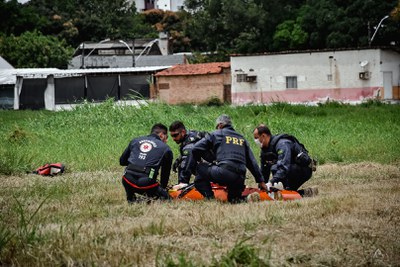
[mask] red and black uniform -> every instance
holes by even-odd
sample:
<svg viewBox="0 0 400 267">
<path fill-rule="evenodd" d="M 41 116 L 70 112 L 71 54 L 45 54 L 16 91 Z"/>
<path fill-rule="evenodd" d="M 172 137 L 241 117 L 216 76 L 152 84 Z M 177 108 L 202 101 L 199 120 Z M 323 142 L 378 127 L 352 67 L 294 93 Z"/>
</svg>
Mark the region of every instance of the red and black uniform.
<svg viewBox="0 0 400 267">
<path fill-rule="evenodd" d="M 228 201 L 233 203 L 242 201 L 242 193 L 245 187 L 245 180 L 246 168 L 250 170 L 257 183 L 264 182 L 264 181 L 256 160 L 247 142 L 244 137 L 235 131 L 232 126 L 226 126 L 223 128 L 215 131 L 210 134 L 195 144 L 192 150 L 192 160 L 199 161 L 208 151 L 212 151 L 216 159 L 215 164 L 201 163 L 197 165 L 197 175 L 195 178 L 195 187 L 201 194 L 207 198 L 213 198 L 214 196 L 211 186 L 210 181 L 227 186 L 228 194 Z"/>
<path fill-rule="evenodd" d="M 158 135 L 154 134 L 149 135 L 136 138 L 131 141 L 128 146 L 122 154 L 120 158 L 120 165 L 127 166 L 122 180 L 127 195 L 127 199 L 130 203 L 136 200 L 135 193 L 147 195 L 147 196 L 157 198 L 168 199 L 169 196 L 165 189 L 168 184 L 173 156 L 173 154 L 169 146 L 162 142 Z M 160 183 L 157 178 L 160 172 Z"/>
</svg>

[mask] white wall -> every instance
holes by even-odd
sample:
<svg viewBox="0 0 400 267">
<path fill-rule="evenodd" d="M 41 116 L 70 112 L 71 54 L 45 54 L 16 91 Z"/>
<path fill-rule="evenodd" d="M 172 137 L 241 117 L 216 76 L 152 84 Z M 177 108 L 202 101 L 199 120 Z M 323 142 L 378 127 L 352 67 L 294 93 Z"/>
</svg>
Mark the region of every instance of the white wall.
<svg viewBox="0 0 400 267">
<path fill-rule="evenodd" d="M 157 0 L 155 5 L 156 7 L 156 8 L 164 10 L 171 10 L 171 0 Z"/>
<path fill-rule="evenodd" d="M 131 0 L 131 2 L 135 2 L 136 10 L 139 12 L 145 9 L 145 4 L 144 0 Z"/>
<path fill-rule="evenodd" d="M 305 90 L 313 98 L 308 101 L 314 101 L 319 98 L 327 97 L 334 98 L 331 94 L 335 94 L 339 98 L 358 98 L 363 97 L 367 94 L 376 93 L 377 88 L 383 86 L 382 82 L 383 76 L 382 71 L 393 70 L 395 82 L 399 80 L 399 74 L 400 54 L 389 51 L 382 51 L 379 49 L 368 49 L 364 50 L 355 50 L 282 54 L 242 56 L 231 57 L 232 89 L 233 101 L 238 103 L 249 102 L 266 102 L 265 94 L 272 96 L 271 92 L 279 92 L 279 96 L 287 96 L 288 100 L 297 98 L 301 101 L 302 97 L 304 98 Z M 252 73 L 257 75 L 257 82 L 253 83 L 247 82 L 237 82 L 237 73 Z M 298 89 L 286 89 L 286 76 L 297 76 Z M 365 71 L 370 74 L 370 78 L 366 80 L 359 79 L 359 73 Z M 360 64 L 365 61 L 369 61 L 365 67 L 361 67 Z M 332 80 L 328 80 L 328 75 L 331 75 Z M 359 89 L 359 93 L 354 91 Z M 251 100 L 252 97 L 255 101 Z"/>
<path fill-rule="evenodd" d="M 164 10 L 177 11 L 179 11 L 184 4 L 184 0 L 158 0 L 155 2 L 156 8 Z"/>
<path fill-rule="evenodd" d="M 384 72 L 389 71 L 393 72 L 393 85 L 396 86 L 400 86 L 400 53 L 397 53 L 393 51 L 388 50 L 384 50 L 382 51 L 381 52 L 381 62 L 382 60 L 381 72 Z"/>
<path fill-rule="evenodd" d="M 154 3 L 155 8 L 158 9 L 174 11 L 179 11 L 184 4 L 184 0 L 155 0 Z M 139 12 L 145 9 L 145 1 L 143 0 L 131 0 L 132 2 L 134 1 L 136 6 L 137 11 Z"/>
</svg>

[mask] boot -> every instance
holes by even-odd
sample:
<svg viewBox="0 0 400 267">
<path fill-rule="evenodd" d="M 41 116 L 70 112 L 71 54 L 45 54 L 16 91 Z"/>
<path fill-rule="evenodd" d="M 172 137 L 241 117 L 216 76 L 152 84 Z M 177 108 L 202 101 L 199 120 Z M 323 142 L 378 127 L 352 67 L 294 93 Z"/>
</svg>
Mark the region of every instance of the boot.
<svg viewBox="0 0 400 267">
<path fill-rule="evenodd" d="M 303 191 L 302 189 L 303 193 L 302 195 L 301 192 L 299 193 L 304 197 L 312 197 L 317 196 L 319 192 L 317 187 L 311 187 L 309 188 L 304 188 Z M 302 190 L 298 190 L 300 191 Z"/>
</svg>

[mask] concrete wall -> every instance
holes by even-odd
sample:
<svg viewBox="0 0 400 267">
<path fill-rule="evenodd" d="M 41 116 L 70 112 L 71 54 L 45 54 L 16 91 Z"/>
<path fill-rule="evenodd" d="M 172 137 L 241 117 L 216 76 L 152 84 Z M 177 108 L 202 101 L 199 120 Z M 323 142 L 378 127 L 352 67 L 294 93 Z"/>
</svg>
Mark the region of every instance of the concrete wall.
<svg viewBox="0 0 400 267">
<path fill-rule="evenodd" d="M 240 56 L 231 58 L 232 87 L 232 100 L 233 104 L 256 103 L 266 103 L 275 101 L 294 102 L 323 101 L 329 99 L 344 101 L 359 101 L 367 98 L 380 97 L 384 96 L 383 87 L 383 70 L 391 71 L 393 75 L 393 87 L 398 86 L 400 54 L 394 52 L 377 49 L 362 50 L 318 52 L 266 55 Z M 257 82 L 237 82 L 237 74 L 248 74 L 257 76 Z M 286 76 L 297 76 L 297 89 L 291 89 L 286 88 Z M 369 79 L 359 79 L 359 72 L 367 73 Z"/>
</svg>

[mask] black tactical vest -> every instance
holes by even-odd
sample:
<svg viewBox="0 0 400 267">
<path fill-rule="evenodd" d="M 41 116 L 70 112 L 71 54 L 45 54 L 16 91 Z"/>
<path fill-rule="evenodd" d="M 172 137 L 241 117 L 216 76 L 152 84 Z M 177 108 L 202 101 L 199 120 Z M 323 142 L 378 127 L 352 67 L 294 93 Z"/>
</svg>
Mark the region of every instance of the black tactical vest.
<svg viewBox="0 0 400 267">
<path fill-rule="evenodd" d="M 243 136 L 239 134 L 230 127 L 227 127 L 220 130 L 215 131 L 216 141 L 216 158 L 217 162 L 229 162 L 242 164 L 246 165 L 246 142 Z"/>
</svg>

